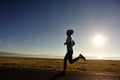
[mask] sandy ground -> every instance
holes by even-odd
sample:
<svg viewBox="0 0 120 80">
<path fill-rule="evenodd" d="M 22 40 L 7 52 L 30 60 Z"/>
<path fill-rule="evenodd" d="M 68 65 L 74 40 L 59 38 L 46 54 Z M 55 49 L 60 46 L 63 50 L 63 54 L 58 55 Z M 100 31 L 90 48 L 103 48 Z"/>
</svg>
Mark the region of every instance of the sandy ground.
<svg viewBox="0 0 120 80">
<path fill-rule="evenodd" d="M 62 73 L 62 76 L 60 71 L 46 70 L 29 69 L 23 69 L 7 68 L 0 68 L 0 80 L 120 80 L 120 75 L 115 74 L 111 74 L 97 73 L 84 73 L 73 71 L 67 71 L 67 72 L 64 76 Z"/>
</svg>

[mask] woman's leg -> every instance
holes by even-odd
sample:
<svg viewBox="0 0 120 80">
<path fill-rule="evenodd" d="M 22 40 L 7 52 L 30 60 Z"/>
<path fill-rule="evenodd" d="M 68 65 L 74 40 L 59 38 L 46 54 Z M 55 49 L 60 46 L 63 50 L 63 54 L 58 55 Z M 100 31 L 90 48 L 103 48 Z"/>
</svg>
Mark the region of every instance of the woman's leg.
<svg viewBox="0 0 120 80">
<path fill-rule="evenodd" d="M 67 64 L 67 60 L 69 57 L 69 53 L 67 52 L 64 58 L 64 69 L 62 70 L 66 71 Z"/>
<path fill-rule="evenodd" d="M 74 59 L 72 59 L 73 53 L 73 51 L 69 51 L 69 61 L 71 64 L 77 61 L 78 59 L 79 61 L 79 56 Z"/>
</svg>

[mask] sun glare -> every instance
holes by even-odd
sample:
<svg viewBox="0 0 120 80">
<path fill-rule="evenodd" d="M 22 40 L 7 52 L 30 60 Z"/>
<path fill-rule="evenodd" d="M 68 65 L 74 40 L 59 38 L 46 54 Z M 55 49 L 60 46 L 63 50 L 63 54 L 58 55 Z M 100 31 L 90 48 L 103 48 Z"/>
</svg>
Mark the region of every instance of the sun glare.
<svg viewBox="0 0 120 80">
<path fill-rule="evenodd" d="M 98 35 L 93 38 L 93 43 L 98 46 L 102 46 L 100 45 L 104 44 L 104 37 L 102 35 Z"/>
<path fill-rule="evenodd" d="M 103 59 L 103 57 L 101 56 L 96 57 L 99 59 Z"/>
</svg>

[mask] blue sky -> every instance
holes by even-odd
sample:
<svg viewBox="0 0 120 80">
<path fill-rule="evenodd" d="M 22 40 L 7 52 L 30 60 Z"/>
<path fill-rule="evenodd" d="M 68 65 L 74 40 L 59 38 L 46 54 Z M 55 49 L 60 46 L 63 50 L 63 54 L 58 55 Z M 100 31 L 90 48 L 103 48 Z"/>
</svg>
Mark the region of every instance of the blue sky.
<svg viewBox="0 0 120 80">
<path fill-rule="evenodd" d="M 120 43 L 120 35 L 119 37 L 120 31 L 120 1 L 118 0 L 18 0 L 6 1 L 8 0 L 6 0 L 0 1 L 0 51 L 15 52 L 23 54 L 45 55 L 48 56 L 64 56 L 66 52 L 66 48 L 64 44 L 66 37 L 65 33 L 67 29 L 73 29 L 74 31 L 73 38 L 76 43 L 74 47 L 74 56 L 79 55 L 79 53 L 83 53 L 86 56 L 93 56 L 116 57 L 120 57 L 120 51 L 119 47 Z M 103 46 L 99 47 L 99 48 L 91 42 L 92 38 L 97 34 L 101 34 L 105 37 L 105 41 Z"/>
</svg>

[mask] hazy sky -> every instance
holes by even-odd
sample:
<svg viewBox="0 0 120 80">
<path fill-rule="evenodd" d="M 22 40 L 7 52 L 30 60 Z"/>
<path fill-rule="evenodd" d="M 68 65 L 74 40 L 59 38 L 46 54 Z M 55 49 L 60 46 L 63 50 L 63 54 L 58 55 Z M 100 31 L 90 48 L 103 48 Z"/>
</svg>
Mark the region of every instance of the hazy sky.
<svg viewBox="0 0 120 80">
<path fill-rule="evenodd" d="M 73 38 L 76 43 L 74 47 L 74 55 L 79 55 L 79 53 L 83 53 L 86 56 L 91 56 L 116 57 L 120 57 L 120 5 L 120 1 L 118 0 L 5 0 L 1 0 L 0 3 L 0 51 L 15 52 L 21 53 L 24 54 L 28 54 L 54 56 L 64 56 L 66 52 L 66 46 L 64 46 L 64 42 L 66 41 L 66 34 L 65 34 L 67 29 L 73 29 L 74 31 Z M 101 34 L 104 38 L 105 39 L 104 44 L 99 47 L 92 43 L 92 39 L 96 34 Z"/>
</svg>

